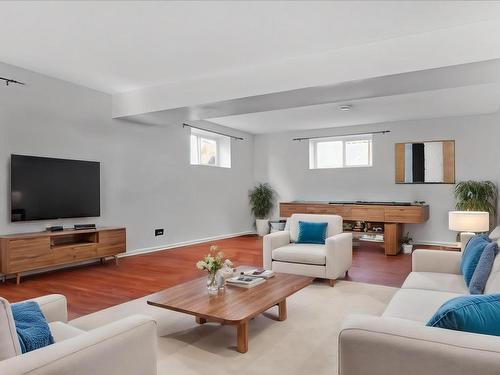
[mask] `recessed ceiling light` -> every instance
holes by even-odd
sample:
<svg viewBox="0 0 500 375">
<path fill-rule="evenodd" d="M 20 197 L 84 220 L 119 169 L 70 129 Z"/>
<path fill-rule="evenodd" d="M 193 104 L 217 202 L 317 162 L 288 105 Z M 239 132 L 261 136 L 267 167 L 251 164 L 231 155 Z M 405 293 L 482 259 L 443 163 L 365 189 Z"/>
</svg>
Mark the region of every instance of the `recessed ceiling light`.
<svg viewBox="0 0 500 375">
<path fill-rule="evenodd" d="M 344 111 L 350 111 L 352 109 L 352 105 L 348 104 L 344 104 L 346 105 L 341 105 L 337 108 L 339 108 L 339 110 Z"/>
</svg>

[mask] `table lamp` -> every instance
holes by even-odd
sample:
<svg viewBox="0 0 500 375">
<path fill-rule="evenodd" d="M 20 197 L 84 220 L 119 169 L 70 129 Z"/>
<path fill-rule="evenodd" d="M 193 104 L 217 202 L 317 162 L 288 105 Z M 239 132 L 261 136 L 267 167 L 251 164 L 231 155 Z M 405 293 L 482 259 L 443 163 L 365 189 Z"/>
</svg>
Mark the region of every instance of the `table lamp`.
<svg viewBox="0 0 500 375">
<path fill-rule="evenodd" d="M 451 230 L 460 232 L 460 236 L 462 251 L 470 238 L 477 232 L 487 232 L 489 229 L 489 213 L 480 211 L 449 211 L 449 229 Z"/>
</svg>

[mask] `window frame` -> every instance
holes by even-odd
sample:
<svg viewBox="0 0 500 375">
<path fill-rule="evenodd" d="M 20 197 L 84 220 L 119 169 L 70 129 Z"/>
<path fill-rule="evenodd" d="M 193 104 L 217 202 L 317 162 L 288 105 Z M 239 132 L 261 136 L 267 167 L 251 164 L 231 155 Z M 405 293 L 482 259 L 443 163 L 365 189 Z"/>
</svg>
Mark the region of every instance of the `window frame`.
<svg viewBox="0 0 500 375">
<path fill-rule="evenodd" d="M 216 137 L 212 137 L 204 135 L 196 134 L 190 134 L 196 138 L 197 146 L 197 157 L 198 163 L 195 164 L 197 165 L 210 166 L 210 167 L 219 166 L 220 150 L 220 143 L 218 138 Z M 201 145 L 203 140 L 210 141 L 215 143 L 215 162 L 214 164 L 204 163 L 201 162 Z"/>
<path fill-rule="evenodd" d="M 364 135 L 346 136 L 337 136 L 317 138 L 313 138 L 309 139 L 309 169 L 335 169 L 358 168 L 368 168 L 373 167 L 373 136 L 369 133 Z M 328 142 L 342 142 L 342 165 L 337 167 L 318 167 L 318 144 Z M 346 163 L 346 157 L 347 153 L 346 148 L 346 143 L 351 141 L 369 141 L 369 146 L 368 154 L 369 162 L 368 164 L 348 165 Z"/>
<path fill-rule="evenodd" d="M 190 137 L 190 141 L 189 145 L 190 149 L 190 165 L 195 166 L 203 166 L 225 168 L 231 168 L 231 140 L 229 137 L 216 135 L 211 133 L 207 131 L 191 128 Z M 215 143 L 216 150 L 215 151 L 215 164 L 201 163 L 201 146 L 202 140 L 210 141 Z M 225 162 L 221 160 L 222 144 L 224 142 L 228 142 L 227 146 L 223 145 L 225 149 L 228 148 L 229 155 L 229 162 Z M 192 155 L 193 150 L 191 149 L 192 145 L 191 140 L 193 136 L 196 140 L 196 162 L 193 162 Z M 228 138 L 227 140 L 224 138 Z"/>
</svg>

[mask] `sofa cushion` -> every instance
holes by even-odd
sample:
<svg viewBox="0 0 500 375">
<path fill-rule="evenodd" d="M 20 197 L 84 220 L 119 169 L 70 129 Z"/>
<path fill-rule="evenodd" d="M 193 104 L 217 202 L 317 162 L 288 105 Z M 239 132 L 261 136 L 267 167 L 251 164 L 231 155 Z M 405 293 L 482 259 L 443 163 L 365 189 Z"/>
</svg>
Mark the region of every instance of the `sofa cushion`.
<svg viewBox="0 0 500 375">
<path fill-rule="evenodd" d="M 482 334 L 500 336 L 500 325 L 498 321 L 500 314 L 500 294 L 495 294 L 491 295 L 461 296 L 448 301 L 441 306 L 427 324 L 427 326 L 436 327 L 460 331 Z"/>
<path fill-rule="evenodd" d="M 402 286 L 403 289 L 419 289 L 439 291 L 461 294 L 469 294 L 469 290 L 466 285 L 462 275 L 444 273 L 434 272 L 411 272 L 406 279 Z"/>
<path fill-rule="evenodd" d="M 298 221 L 319 222 L 328 222 L 327 231 L 327 238 L 343 232 L 342 223 L 342 217 L 338 215 L 307 214 L 294 214 L 287 220 L 286 229 L 290 231 L 290 238 L 292 242 L 296 242 L 298 238 Z"/>
<path fill-rule="evenodd" d="M 77 336 L 86 333 L 86 332 L 82 330 L 62 322 L 56 321 L 58 322 L 53 322 L 49 323 L 50 329 L 55 342 L 60 342 Z"/>
<path fill-rule="evenodd" d="M 492 268 L 496 255 L 498 252 L 498 246 L 497 242 L 492 242 L 487 245 L 482 254 L 477 265 L 473 275 L 469 286 L 470 294 L 483 294 L 487 281 L 491 272 Z"/>
<path fill-rule="evenodd" d="M 287 262 L 317 265 L 326 265 L 326 250 L 325 245 L 311 244 L 296 244 L 294 243 L 289 245 L 273 250 L 272 255 L 273 260 Z"/>
<path fill-rule="evenodd" d="M 21 354 L 21 350 L 13 317 L 11 307 L 8 301 L 0 297 L 0 361 L 13 357 L 17 355 Z"/>
<path fill-rule="evenodd" d="M 500 226 L 497 226 L 494 230 L 490 232 L 489 237 L 491 240 L 496 241 L 500 239 Z"/>
<path fill-rule="evenodd" d="M 299 221 L 298 225 L 299 229 L 297 243 L 318 244 L 325 244 L 327 227 L 328 227 L 328 222 L 315 222 Z"/>
<path fill-rule="evenodd" d="M 496 256 L 488 279 L 485 286 L 484 293 L 487 294 L 500 293 L 500 255 Z"/>
<path fill-rule="evenodd" d="M 465 248 L 464 252 L 462 256 L 462 260 L 460 268 L 462 274 L 465 280 L 466 285 L 469 286 L 471 280 L 476 267 L 482 253 L 486 247 L 491 241 L 487 235 L 481 234 L 483 235 L 476 235 L 469 240 Z"/>
<path fill-rule="evenodd" d="M 35 350 L 48 346 L 54 343 L 54 340 L 47 321 L 37 302 L 32 300 L 13 304 L 11 306 L 16 328 L 20 343 L 22 353 L 26 353 Z"/>
<path fill-rule="evenodd" d="M 412 289 L 400 289 L 393 297 L 383 314 L 384 317 L 404 319 L 421 322 L 422 324 L 426 324 L 443 303 L 455 297 L 460 296 L 460 294 L 445 292 L 428 290 Z"/>
</svg>

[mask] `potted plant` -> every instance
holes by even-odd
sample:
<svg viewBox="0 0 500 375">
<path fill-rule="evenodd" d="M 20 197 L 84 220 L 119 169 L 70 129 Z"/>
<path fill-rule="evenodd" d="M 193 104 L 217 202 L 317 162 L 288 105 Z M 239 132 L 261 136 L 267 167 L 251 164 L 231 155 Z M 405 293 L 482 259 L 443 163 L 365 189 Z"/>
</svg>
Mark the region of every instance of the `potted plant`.
<svg viewBox="0 0 500 375">
<path fill-rule="evenodd" d="M 478 211 L 489 212 L 493 219 L 494 220 L 490 220 L 490 225 L 495 223 L 497 196 L 497 186 L 491 181 L 477 181 L 469 180 L 467 181 L 463 181 L 458 183 L 455 188 L 456 208 L 461 211 Z"/>
<path fill-rule="evenodd" d="M 413 239 L 410 235 L 408 231 L 401 239 L 401 241 L 404 255 L 405 254 L 411 254 L 413 249 L 413 244 L 412 246 Z"/>
<path fill-rule="evenodd" d="M 275 193 L 271 186 L 267 183 L 260 183 L 253 188 L 249 193 L 249 198 L 251 210 L 256 219 L 256 227 L 258 236 L 263 236 L 269 233 L 269 220 L 268 216 L 272 210 L 274 203 L 274 197 Z"/>
</svg>

